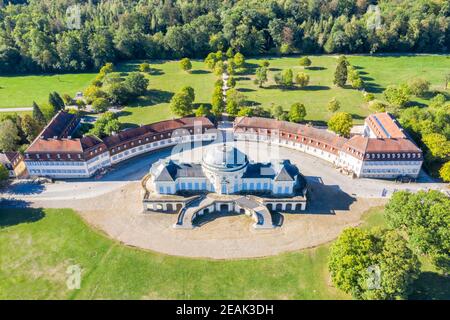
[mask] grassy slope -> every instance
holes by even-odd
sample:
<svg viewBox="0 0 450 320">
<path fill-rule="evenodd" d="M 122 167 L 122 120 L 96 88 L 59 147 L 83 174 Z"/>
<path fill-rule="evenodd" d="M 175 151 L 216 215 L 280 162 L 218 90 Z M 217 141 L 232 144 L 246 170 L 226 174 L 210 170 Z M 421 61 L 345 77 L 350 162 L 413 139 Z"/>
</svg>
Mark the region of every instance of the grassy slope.
<svg viewBox="0 0 450 320">
<path fill-rule="evenodd" d="M 31 107 L 33 100 L 40 104 L 47 103 L 49 92 L 56 91 L 62 94 L 66 93 L 73 95 L 79 91 L 83 91 L 89 84 L 91 80 L 95 77 L 95 73 L 81 73 L 79 74 L 42 75 L 10 76 L 0 76 L 0 108 L 27 107 Z"/>
<path fill-rule="evenodd" d="M 363 94 L 359 91 L 349 88 L 339 88 L 333 85 L 333 81 L 336 62 L 336 56 L 310 56 L 313 65 L 308 69 L 298 66 L 298 57 L 280 58 L 269 58 L 270 64 L 269 80 L 261 91 L 253 82 L 253 74 L 240 76 L 242 80 L 238 82 L 238 86 L 248 97 L 252 101 L 263 106 L 281 105 L 287 110 L 294 102 L 300 102 L 306 105 L 308 120 L 327 120 L 331 115 L 326 108 L 328 102 L 335 96 L 341 103 L 341 110 L 352 114 L 356 122 L 361 122 L 364 117 L 370 113 L 363 101 Z M 443 89 L 443 75 L 447 72 L 450 61 L 450 56 L 386 56 L 382 57 L 362 56 L 349 56 L 348 58 L 351 64 L 358 68 L 363 79 L 366 83 L 366 90 L 375 94 L 378 98 L 382 98 L 382 92 L 389 84 L 399 84 L 415 77 L 420 77 L 430 81 L 433 89 Z M 305 72 L 310 75 L 310 85 L 304 89 L 282 91 L 274 86 L 273 75 L 277 72 L 291 67 L 295 74 L 299 72 Z M 248 63 L 255 66 L 260 64 L 263 59 L 249 59 Z M 425 100 L 413 98 L 421 104 Z"/>
<path fill-rule="evenodd" d="M 47 209 L 43 210 L 17 209 L 13 210 L 2 210 L 0 217 L 0 250 L 2 254 L 0 262 L 0 299 L 100 299 L 104 298 L 113 299 L 251 299 L 344 299 L 348 296 L 328 285 L 327 258 L 330 245 L 261 259 L 251 259 L 220 261 L 180 258 L 129 248 L 107 238 L 88 227 L 73 211 L 64 209 Z M 449 280 L 439 275 L 425 259 L 424 272 L 417 283 L 413 298 L 450 298 Z M 79 264 L 83 270 L 81 289 L 73 291 L 66 290 L 66 268 L 72 264 Z M 385 226 L 381 208 L 373 208 L 364 217 L 364 227 Z"/>
<path fill-rule="evenodd" d="M 342 104 L 341 110 L 353 114 L 355 121 L 361 123 L 364 117 L 370 113 L 363 101 L 361 92 L 348 88 L 344 89 L 335 87 L 332 82 L 337 58 L 333 56 L 310 56 L 312 63 L 311 68 L 305 70 L 298 66 L 298 57 L 269 58 L 271 63 L 268 82 L 263 89 L 259 89 L 253 82 L 254 69 L 264 58 L 247 60 L 250 67 L 248 74 L 238 75 L 238 87 L 254 104 L 269 108 L 272 104 L 281 105 L 287 109 L 295 102 L 304 103 L 307 109 L 307 120 L 327 121 L 331 115 L 325 108 L 331 98 L 336 97 Z M 173 117 L 169 109 L 169 102 L 172 96 L 184 86 L 191 85 L 196 91 L 196 103 L 210 103 L 214 82 L 218 77 L 208 71 L 202 61 L 193 61 L 193 72 L 189 73 L 182 71 L 178 61 L 150 61 L 153 69 L 150 75 L 150 89 L 148 94 L 125 108 L 119 120 L 128 124 L 145 124 Z M 430 81 L 433 89 L 443 90 L 443 77 L 448 71 L 450 56 L 349 56 L 349 61 L 360 70 L 366 85 L 367 91 L 375 93 L 377 97 L 382 98 L 382 92 L 387 85 L 402 83 L 413 77 L 421 77 Z M 0 108 L 13 107 L 29 107 L 34 99 L 39 103 L 46 102 L 49 91 L 73 94 L 84 89 L 96 74 L 68 74 L 50 76 L 22 76 L 0 77 Z M 273 74 L 284 68 L 292 68 L 296 72 L 303 71 L 309 74 L 311 78 L 310 85 L 305 89 L 281 90 L 273 86 Z M 118 66 L 119 71 L 128 72 L 136 70 L 138 62 L 128 62 Z M 422 99 L 412 98 L 418 103 L 427 103 Z"/>
<path fill-rule="evenodd" d="M 347 296 L 328 286 L 326 266 L 328 246 L 261 259 L 222 261 L 180 258 L 125 247 L 91 230 L 71 210 L 55 210 L 47 209 L 42 212 L 38 210 L 1 210 L 0 223 L 0 251 L 3 257 L 0 261 L 0 299 L 11 298 L 17 299 L 30 298 L 58 299 L 73 298 L 141 298 L 234 299 L 245 298 L 306 299 L 347 298 Z M 83 282 L 79 291 L 68 291 L 65 286 L 66 268 L 72 264 L 79 264 L 83 269 Z M 32 223 L 23 223 L 32 220 L 37 220 Z"/>
<path fill-rule="evenodd" d="M 176 93 L 184 86 L 190 86 L 194 88 L 196 97 L 195 102 L 197 104 L 201 103 L 210 104 L 214 83 L 219 78 L 207 70 L 203 62 L 197 61 L 192 61 L 192 72 L 188 73 L 181 70 L 179 61 L 151 61 L 152 71 L 148 76 L 150 83 L 150 89 L 148 95 L 141 97 L 135 102 L 124 109 L 120 118 L 120 122 L 131 124 L 145 124 L 176 117 L 170 113 L 169 103 L 171 98 Z M 138 61 L 123 64 L 118 67 L 118 71 L 128 72 L 137 70 Z"/>
</svg>

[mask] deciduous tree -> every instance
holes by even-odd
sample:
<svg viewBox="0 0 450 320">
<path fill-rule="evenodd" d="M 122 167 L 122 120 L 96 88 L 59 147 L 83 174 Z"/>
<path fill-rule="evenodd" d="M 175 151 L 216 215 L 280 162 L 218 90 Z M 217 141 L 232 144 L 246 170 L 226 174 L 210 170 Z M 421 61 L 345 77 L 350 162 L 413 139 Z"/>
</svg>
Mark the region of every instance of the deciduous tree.
<svg viewBox="0 0 450 320">
<path fill-rule="evenodd" d="M 351 114 L 344 112 L 338 112 L 334 114 L 333 115 L 328 122 L 328 128 L 338 134 L 347 137 L 350 135 L 350 132 L 353 125 L 353 122 Z"/>
</svg>

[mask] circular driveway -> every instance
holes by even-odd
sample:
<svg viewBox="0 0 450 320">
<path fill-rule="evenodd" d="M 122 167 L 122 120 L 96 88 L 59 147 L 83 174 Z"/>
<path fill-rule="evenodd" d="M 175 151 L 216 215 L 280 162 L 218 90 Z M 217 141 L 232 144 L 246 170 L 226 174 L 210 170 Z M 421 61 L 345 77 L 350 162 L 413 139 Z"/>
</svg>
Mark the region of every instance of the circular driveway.
<svg viewBox="0 0 450 320">
<path fill-rule="evenodd" d="M 141 156 L 120 164 L 100 179 L 87 179 L 75 181 L 62 181 L 52 184 L 46 184 L 42 189 L 34 190 L 16 186 L 0 196 L 7 198 L 14 198 L 28 203 L 32 206 L 75 209 L 87 222 L 125 244 L 178 256 L 203 257 L 218 259 L 260 257 L 316 246 L 331 241 L 337 237 L 344 228 L 358 225 L 363 212 L 372 206 L 383 205 L 395 189 L 415 190 L 429 188 L 437 189 L 444 188 L 444 184 L 430 183 L 425 176 L 422 183 L 398 184 L 392 181 L 365 179 L 354 179 L 340 173 L 328 162 L 300 152 L 282 147 L 274 148 L 264 143 L 237 143 L 236 147 L 247 153 L 251 161 L 266 162 L 272 159 L 288 159 L 299 167 L 300 171 L 307 177 L 311 190 L 311 196 L 306 211 L 298 214 L 283 214 L 282 225 L 271 230 L 253 230 L 251 219 L 242 215 L 221 217 L 216 215 L 214 219 L 193 230 L 178 230 L 171 228 L 177 217 L 173 214 L 142 214 L 142 191 L 140 180 L 148 171 L 152 163 L 164 157 L 173 157 L 185 162 L 199 161 L 202 153 L 198 148 L 171 154 L 169 149 Z"/>
</svg>

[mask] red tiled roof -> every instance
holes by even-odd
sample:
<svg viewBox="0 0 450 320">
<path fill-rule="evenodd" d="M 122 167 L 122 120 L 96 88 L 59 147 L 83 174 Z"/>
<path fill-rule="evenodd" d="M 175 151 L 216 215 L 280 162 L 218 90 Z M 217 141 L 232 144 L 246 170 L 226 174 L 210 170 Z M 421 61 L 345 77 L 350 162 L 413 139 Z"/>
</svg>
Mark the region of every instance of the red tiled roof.
<svg viewBox="0 0 450 320">
<path fill-rule="evenodd" d="M 364 154 L 371 153 L 399 153 L 397 152 L 406 153 L 422 153 L 421 149 L 416 146 L 413 142 L 408 139 L 396 139 L 390 138 L 387 139 L 369 138 L 361 136 L 355 136 L 350 138 L 346 144 L 342 147 L 342 151 L 354 155 L 354 151 L 361 153 L 358 157 L 361 158 Z"/>
<path fill-rule="evenodd" d="M 368 125 L 378 138 L 406 138 L 406 136 L 403 132 L 403 129 L 393 117 L 390 113 L 384 112 L 386 113 L 379 113 L 373 114 L 367 117 L 365 121 L 367 125 Z"/>
<path fill-rule="evenodd" d="M 26 151 L 26 153 L 42 153 L 51 152 L 72 153 L 79 153 L 83 152 L 82 143 L 81 145 L 80 139 L 37 139 L 30 145 Z"/>
<path fill-rule="evenodd" d="M 115 135 L 113 135 L 103 138 L 104 143 L 108 148 L 112 148 L 122 143 L 140 138 L 147 136 L 153 135 L 184 128 L 189 128 L 194 126 L 194 123 L 199 123 L 203 128 L 210 128 L 215 127 L 210 120 L 204 117 L 198 117 L 196 118 L 183 118 L 163 121 L 143 126 L 122 131 Z"/>
<path fill-rule="evenodd" d="M 53 117 L 47 125 L 38 136 L 45 139 L 60 138 L 65 138 L 68 132 L 67 131 L 68 127 L 75 121 L 77 116 L 73 114 L 61 110 L 58 114 Z"/>
<path fill-rule="evenodd" d="M 314 139 L 336 149 L 338 149 L 348 140 L 324 129 L 320 129 L 305 125 L 284 121 L 280 121 L 272 119 L 256 117 L 238 117 L 235 122 L 235 128 L 241 128 L 241 127 L 276 130 L 283 132 L 291 133 L 300 136 Z"/>
</svg>

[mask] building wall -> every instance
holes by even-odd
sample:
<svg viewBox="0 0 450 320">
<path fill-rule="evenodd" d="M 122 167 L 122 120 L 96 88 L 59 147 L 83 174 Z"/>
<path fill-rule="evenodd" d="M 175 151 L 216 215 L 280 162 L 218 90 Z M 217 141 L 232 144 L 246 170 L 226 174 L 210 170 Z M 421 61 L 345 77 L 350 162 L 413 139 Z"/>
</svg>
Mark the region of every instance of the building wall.
<svg viewBox="0 0 450 320">
<path fill-rule="evenodd" d="M 27 160 L 25 161 L 29 174 L 33 176 L 46 176 L 54 178 L 83 178 L 90 177 L 99 170 L 110 166 L 144 153 L 163 148 L 173 146 L 180 142 L 205 141 L 215 140 L 217 134 L 209 133 L 205 135 L 201 134 L 165 139 L 151 142 L 121 151 L 121 152 L 111 155 L 110 150 L 103 152 L 88 160 L 65 162 L 67 161 L 52 161 L 43 159 L 38 161 L 34 160 Z"/>
</svg>

